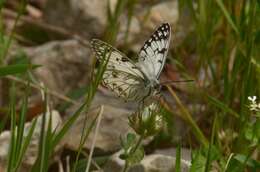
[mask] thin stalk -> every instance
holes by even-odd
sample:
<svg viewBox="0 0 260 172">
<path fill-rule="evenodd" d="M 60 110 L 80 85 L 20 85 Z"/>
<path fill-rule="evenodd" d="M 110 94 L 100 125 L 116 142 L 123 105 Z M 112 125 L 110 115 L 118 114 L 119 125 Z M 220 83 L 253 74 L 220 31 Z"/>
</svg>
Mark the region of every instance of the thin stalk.
<svg viewBox="0 0 260 172">
<path fill-rule="evenodd" d="M 222 0 L 216 0 L 216 2 L 219 7 L 222 11 L 226 19 L 231 26 L 231 27 L 235 32 L 238 36 L 239 34 L 239 30 L 234 22 L 231 17 L 229 13 L 228 12 L 228 11 L 224 5 Z"/>
<path fill-rule="evenodd" d="M 175 171 L 177 172 L 181 172 L 181 144 L 178 144 L 178 146 L 176 150 L 176 154 L 175 165 Z"/>
<path fill-rule="evenodd" d="M 139 147 L 144 137 L 144 135 L 141 135 L 138 140 L 136 145 L 135 145 L 134 149 L 132 149 L 131 153 L 130 151 L 131 154 L 135 153 L 135 152 Z"/>
<path fill-rule="evenodd" d="M 126 172 L 129 167 L 128 161 L 126 161 L 124 167 L 123 172 Z"/>
<path fill-rule="evenodd" d="M 44 164 L 44 158 L 46 153 L 45 150 L 45 145 L 42 144 L 46 143 L 46 134 L 45 130 L 46 122 L 46 116 L 48 112 L 47 111 L 48 107 L 47 98 L 46 92 L 44 90 L 42 97 L 43 95 L 44 103 L 44 111 L 42 116 L 41 133 L 40 137 L 40 141 L 39 145 L 41 145 L 39 151 L 41 152 L 39 158 L 40 156 L 39 162 L 40 172 L 43 172 L 44 166 L 45 162 Z"/>
<path fill-rule="evenodd" d="M 96 141 L 97 136 L 100 126 L 100 124 L 104 110 L 104 106 L 102 104 L 101 107 L 98 117 L 97 124 L 95 130 L 95 132 L 93 140 L 91 147 L 90 154 L 89 154 L 87 166 L 85 172 L 88 172 L 90 167 L 92 157 Z"/>
<path fill-rule="evenodd" d="M 139 147 L 144 137 L 144 135 L 140 135 L 140 136 L 136 144 L 132 150 L 131 148 L 129 155 L 132 156 L 136 151 Z M 126 160 L 123 170 L 123 172 L 126 172 L 128 170 L 129 166 L 129 164 L 127 160 Z"/>
<path fill-rule="evenodd" d="M 81 135 L 79 147 L 77 152 L 76 159 L 73 166 L 72 172 L 75 172 L 76 171 L 76 167 L 77 167 L 80 156 L 81 151 L 82 152 L 84 144 L 86 141 L 89 135 L 97 120 L 98 116 L 99 115 L 97 115 L 94 120 L 93 120 L 88 128 L 87 127 L 87 119 L 88 119 L 86 115 L 84 122 L 84 125 L 82 129 L 82 133 Z"/>
<path fill-rule="evenodd" d="M 9 111 L 11 118 L 11 137 L 9 149 L 8 156 L 7 168 L 7 172 L 11 172 L 12 171 L 15 164 L 15 156 L 16 138 L 17 133 L 16 126 L 16 118 L 15 105 L 16 101 L 15 92 L 15 85 L 16 84 L 12 83 L 10 94 L 10 97 L 11 101 Z"/>
<path fill-rule="evenodd" d="M 211 156 L 212 147 L 214 144 L 215 136 L 216 130 L 215 132 L 216 128 L 217 119 L 217 115 L 216 113 L 214 119 L 211 134 L 212 132 L 211 139 L 208 150 L 206 164 L 205 168 L 205 172 L 209 172 L 210 171 L 211 163 L 211 158 L 210 160 Z"/>
<path fill-rule="evenodd" d="M 64 95 L 52 90 L 45 90 L 47 92 L 45 93 L 53 96 L 59 99 L 73 104 L 74 105 L 78 105 L 78 101 L 77 103 L 75 100 L 73 100 L 70 98 Z M 24 80 L 14 76 L 6 76 L 5 78 L 12 80 L 16 82 L 18 82 L 22 84 L 27 85 L 27 81 Z M 31 82 L 29 86 L 33 88 L 38 89 L 40 91 L 44 90 L 45 89 L 45 88 L 38 84 L 32 83 Z"/>
<path fill-rule="evenodd" d="M 195 137 L 196 135 L 197 140 L 202 143 L 204 147 L 207 147 L 208 145 L 208 141 L 207 139 L 199 128 L 196 123 L 191 116 L 191 115 L 188 111 L 184 106 L 180 100 L 171 87 L 167 86 L 166 86 L 170 93 L 172 95 L 176 102 L 178 107 L 179 107 L 183 115 L 184 116 L 181 116 L 184 120 L 190 124 L 193 129 L 192 132 L 193 130 Z"/>
<path fill-rule="evenodd" d="M 22 0 L 21 5 L 21 6 L 17 15 L 15 19 L 14 25 L 12 29 L 9 37 L 7 41 L 6 46 L 3 50 L 2 58 L 1 56 L 0 59 L 0 64 L 4 63 L 3 62 L 3 61 L 7 55 L 9 48 L 11 44 L 11 42 L 14 36 L 15 29 L 17 25 L 19 20 L 23 13 L 27 4 L 27 0 Z"/>
<path fill-rule="evenodd" d="M 234 156 L 234 153 L 231 153 L 229 156 L 228 160 L 227 161 L 223 172 L 226 172 L 228 168 L 230 162 Z"/>
<path fill-rule="evenodd" d="M 4 41 L 3 34 L 4 36 L 3 22 L 2 12 L 2 8 L 0 6 L 0 43 L 3 43 Z M 0 48 L 2 48 L 1 45 Z"/>
</svg>

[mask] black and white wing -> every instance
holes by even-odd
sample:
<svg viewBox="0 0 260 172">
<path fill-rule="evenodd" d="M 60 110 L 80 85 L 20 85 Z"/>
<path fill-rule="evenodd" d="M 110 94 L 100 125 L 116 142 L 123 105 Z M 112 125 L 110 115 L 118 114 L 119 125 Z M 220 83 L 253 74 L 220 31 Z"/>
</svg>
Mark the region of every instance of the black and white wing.
<svg viewBox="0 0 260 172">
<path fill-rule="evenodd" d="M 100 40 L 94 39 L 93 39 L 91 43 L 92 47 L 95 52 L 98 59 L 99 60 L 103 60 L 103 58 L 109 58 L 106 69 L 103 76 L 103 84 L 110 89 L 115 92 L 118 96 L 123 98 L 127 101 L 132 100 L 138 100 L 142 99 L 143 95 L 142 93 L 144 86 L 144 76 L 138 67 L 125 55 L 110 45 Z"/>
<path fill-rule="evenodd" d="M 164 66 L 169 46 L 171 34 L 171 29 L 169 23 L 165 23 L 158 27 L 158 28 L 144 44 L 139 53 L 139 57 L 137 65 L 148 78 L 151 79 L 155 78 L 158 79 L 162 70 Z"/>
</svg>

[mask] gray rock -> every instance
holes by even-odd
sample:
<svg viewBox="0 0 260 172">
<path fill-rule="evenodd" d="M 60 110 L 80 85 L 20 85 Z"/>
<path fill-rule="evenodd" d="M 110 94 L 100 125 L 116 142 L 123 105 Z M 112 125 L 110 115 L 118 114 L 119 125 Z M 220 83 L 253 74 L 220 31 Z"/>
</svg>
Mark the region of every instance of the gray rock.
<svg viewBox="0 0 260 172">
<path fill-rule="evenodd" d="M 156 154 L 160 154 L 170 156 L 176 157 L 176 148 L 169 148 L 165 149 L 161 149 L 155 150 L 154 154 L 155 153 Z M 182 159 L 189 162 L 191 161 L 191 150 L 186 148 L 181 148 L 181 159 Z"/>
<path fill-rule="evenodd" d="M 143 9 L 141 13 L 137 14 L 139 19 L 147 21 L 143 24 L 147 27 L 152 29 L 162 22 L 167 22 L 171 25 L 173 26 L 176 25 L 179 18 L 178 3 L 178 1 L 176 0 L 172 0 L 170 1 L 166 1 L 158 3 L 152 6 L 151 7 L 147 6 Z M 149 15 L 147 17 L 147 15 L 149 11 Z"/>
<path fill-rule="evenodd" d="M 48 0 L 44 13 L 44 17 L 47 22 L 57 26 L 64 27 L 73 32 L 84 36 L 88 38 L 98 37 L 103 33 L 106 25 L 107 15 L 107 7 L 108 1 L 92 0 L 60 0 L 58 1 Z M 115 8 L 116 0 L 110 0 L 110 5 L 113 10 L 114 6 Z"/>
<path fill-rule="evenodd" d="M 170 156 L 159 154 L 151 154 L 153 155 L 149 155 L 145 156 L 143 160 L 138 164 L 134 165 L 129 168 L 128 172 L 173 172 L 175 168 L 175 164 L 176 158 L 172 156 Z M 120 171 L 123 169 L 124 165 L 124 161 L 119 158 L 119 156 L 121 153 L 121 151 L 119 151 L 111 157 L 111 158 L 107 163 L 104 168 L 104 172 L 109 172 Z M 184 172 L 188 172 L 190 165 L 190 161 L 188 161 L 181 159 L 181 171 Z"/>
<path fill-rule="evenodd" d="M 176 158 L 174 157 L 158 154 L 152 154 L 154 155 L 150 155 L 145 158 L 144 159 L 141 163 L 141 164 L 145 169 L 146 172 L 152 172 L 156 171 L 161 172 L 173 172 L 175 168 L 175 164 Z M 184 172 L 188 172 L 188 171 L 190 164 L 188 161 L 182 160 L 181 161 L 181 171 Z"/>
<path fill-rule="evenodd" d="M 101 37 L 104 33 L 107 25 L 108 19 L 107 13 L 108 5 L 108 1 L 112 12 L 115 10 L 118 1 L 116 0 L 105 1 L 95 0 L 62 0 L 58 1 L 48 0 L 44 13 L 44 17 L 47 22 L 60 27 L 65 28 L 73 33 L 76 33 L 85 37 L 86 38 L 92 38 Z M 125 38 L 125 34 L 127 29 L 128 15 L 127 10 L 124 10 L 117 20 L 120 24 L 119 31 L 117 37 L 117 44 L 121 45 L 126 42 L 131 45 L 130 50 L 139 51 L 140 47 L 148 37 L 155 28 L 163 22 L 167 22 L 175 28 L 177 22 L 179 18 L 178 4 L 178 0 L 172 0 L 170 1 L 159 1 L 155 3 L 147 2 L 143 3 L 143 2 L 136 3 L 133 10 L 133 15 L 130 22 L 128 36 L 126 41 Z"/>
<path fill-rule="evenodd" d="M 176 0 L 173 0 L 169 1 L 161 1 L 152 5 L 148 4 L 150 3 L 145 3 L 135 10 L 133 18 L 133 22 L 132 20 L 131 23 L 129 31 L 129 40 L 128 40 L 131 44 L 131 45 L 130 49 L 138 53 L 140 49 L 143 44 L 155 30 L 160 24 L 164 22 L 168 22 L 172 27 L 172 32 L 175 34 L 172 34 L 172 40 L 176 41 L 175 38 L 176 26 L 179 18 L 178 1 Z M 120 44 L 121 37 L 118 37 L 118 41 Z M 176 44 L 171 44 L 171 46 L 172 46 Z M 118 35 L 120 36 L 121 31 Z"/>
<path fill-rule="evenodd" d="M 89 127 L 91 122 L 95 118 L 98 113 L 99 109 L 97 106 L 105 104 L 99 131 L 97 137 L 95 147 L 97 152 L 98 149 L 101 153 L 107 152 L 112 152 L 116 151 L 120 149 L 120 136 L 124 136 L 128 132 L 132 131 L 128 124 L 128 117 L 132 112 L 131 107 L 112 96 L 107 95 L 105 96 L 99 91 L 98 91 L 90 109 L 93 109 L 87 114 L 83 113 L 77 120 L 67 134 L 63 140 L 63 143 L 69 148 L 73 150 L 77 150 L 80 141 L 82 130 L 85 122 L 85 118 L 87 118 L 86 126 Z M 84 149 L 90 149 L 93 140 L 94 134 L 94 130 L 93 128 L 84 146 Z M 75 106 L 68 110 L 67 114 L 73 114 L 77 108 L 77 106 Z M 116 104 L 118 105 L 113 105 Z"/>
<path fill-rule="evenodd" d="M 127 16 L 123 15 L 120 19 L 120 26 L 119 31 L 117 37 L 117 41 L 115 42 L 119 45 L 122 45 L 126 43 L 130 43 L 131 45 L 135 42 L 138 37 L 140 37 L 140 33 L 142 33 L 141 25 L 141 21 L 135 16 L 132 16 L 131 22 L 130 23 L 129 28 L 127 28 L 127 20 Z M 127 30 L 128 29 L 128 35 L 126 40 L 125 37 L 126 39 L 126 34 Z M 130 47 L 128 48 L 132 49 L 134 48 Z M 144 41 L 140 43 L 142 43 L 145 41 L 143 40 Z M 137 51 L 139 51 L 138 49 Z"/>
<path fill-rule="evenodd" d="M 43 66 L 33 71 L 37 79 L 44 83 L 44 84 L 48 89 L 56 91 L 65 94 L 74 88 L 87 85 L 89 80 L 92 68 L 92 60 L 93 62 L 92 53 L 90 48 L 85 47 L 77 41 L 73 40 L 66 41 L 56 41 L 44 44 L 44 45 L 36 47 L 28 48 L 26 52 L 30 59 L 33 64 L 39 64 Z"/>
</svg>

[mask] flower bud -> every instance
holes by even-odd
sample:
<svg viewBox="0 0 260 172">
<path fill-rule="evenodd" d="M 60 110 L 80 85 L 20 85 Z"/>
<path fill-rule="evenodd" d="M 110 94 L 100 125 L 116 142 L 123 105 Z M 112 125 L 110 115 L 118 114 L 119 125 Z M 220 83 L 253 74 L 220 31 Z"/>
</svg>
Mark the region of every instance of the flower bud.
<svg viewBox="0 0 260 172">
<path fill-rule="evenodd" d="M 129 121 L 130 125 L 135 131 L 138 134 L 144 136 L 142 137 L 147 137 L 156 135 L 162 128 L 163 126 L 163 122 L 162 109 L 159 105 L 155 103 L 151 103 L 151 104 L 136 112 L 129 117 Z"/>
</svg>

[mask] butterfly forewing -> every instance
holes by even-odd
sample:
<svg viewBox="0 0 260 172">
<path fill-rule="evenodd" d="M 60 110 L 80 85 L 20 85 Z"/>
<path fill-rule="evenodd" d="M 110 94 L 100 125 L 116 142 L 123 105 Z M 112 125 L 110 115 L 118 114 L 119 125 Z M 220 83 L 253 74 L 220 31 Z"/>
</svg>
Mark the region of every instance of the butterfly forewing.
<svg viewBox="0 0 260 172">
<path fill-rule="evenodd" d="M 165 63 L 166 58 L 169 46 L 170 39 L 171 35 L 171 31 L 170 26 L 168 23 L 164 23 L 159 27 L 144 44 L 139 53 L 139 57 L 137 66 L 139 66 L 143 73 L 150 79 L 154 78 L 158 79 Z"/>
<path fill-rule="evenodd" d="M 129 100 L 135 100 L 140 99 L 142 95 L 141 96 L 142 87 L 144 87 L 144 77 L 142 73 L 136 65 L 125 55 L 105 42 L 95 39 L 93 39 L 91 43 L 92 47 L 94 50 L 97 56 L 98 60 L 103 60 L 103 58 L 109 58 L 107 65 L 107 68 L 104 73 L 103 78 L 103 84 L 110 89 L 115 92 L 118 96 L 123 98 L 128 101 Z"/>
</svg>

